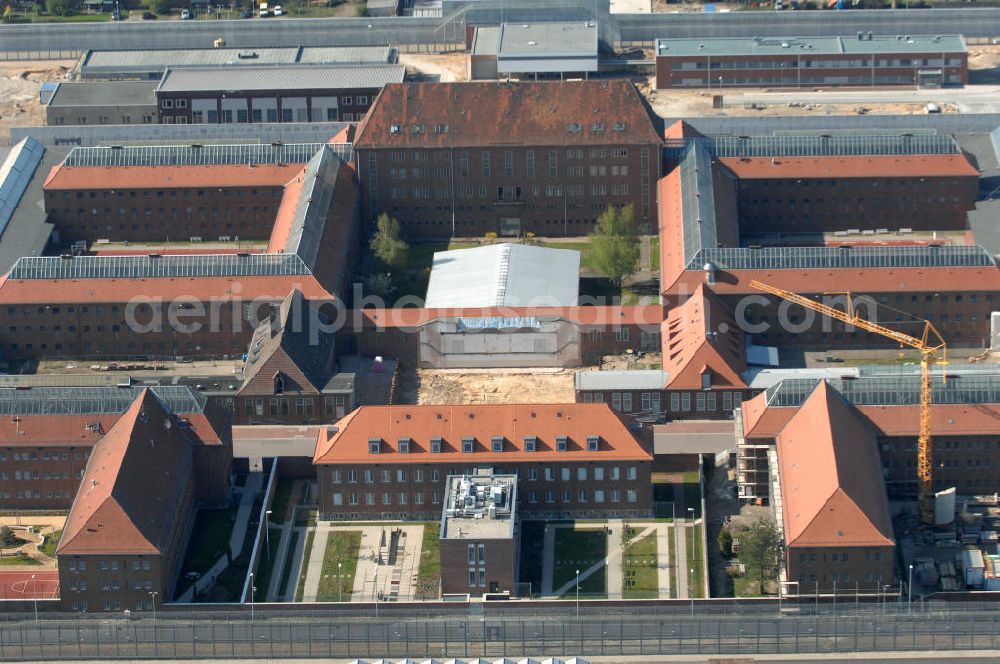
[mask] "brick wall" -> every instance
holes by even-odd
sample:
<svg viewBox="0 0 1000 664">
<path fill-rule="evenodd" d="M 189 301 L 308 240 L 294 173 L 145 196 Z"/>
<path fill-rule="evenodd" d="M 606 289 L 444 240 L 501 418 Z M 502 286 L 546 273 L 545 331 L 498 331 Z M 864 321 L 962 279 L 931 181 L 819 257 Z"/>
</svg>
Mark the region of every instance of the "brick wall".
<svg viewBox="0 0 1000 664">
<path fill-rule="evenodd" d="M 799 581 L 799 592 L 804 595 L 813 592 L 831 592 L 836 580 L 838 590 L 846 593 L 855 589 L 870 591 L 880 589 L 885 585 L 893 585 L 894 547 L 805 547 L 791 546 L 786 553 L 786 566 L 788 581 Z"/>
<path fill-rule="evenodd" d="M 442 594 L 467 593 L 473 596 L 481 596 L 485 592 L 496 593 L 509 592 L 512 596 L 517 594 L 517 538 L 516 534 L 513 538 L 498 540 L 478 539 L 474 537 L 441 540 L 440 545 L 441 577 L 441 590 Z"/>
</svg>

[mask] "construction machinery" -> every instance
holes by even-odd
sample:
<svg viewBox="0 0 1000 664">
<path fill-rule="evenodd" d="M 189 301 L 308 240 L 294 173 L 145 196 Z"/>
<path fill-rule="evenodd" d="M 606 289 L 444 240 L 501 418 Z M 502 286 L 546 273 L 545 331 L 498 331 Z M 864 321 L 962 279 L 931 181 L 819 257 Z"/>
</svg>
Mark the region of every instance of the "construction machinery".
<svg viewBox="0 0 1000 664">
<path fill-rule="evenodd" d="M 750 282 L 751 287 L 855 327 L 896 341 L 903 347 L 915 348 L 920 354 L 920 397 L 917 469 L 918 483 L 918 509 L 922 523 L 929 525 L 934 524 L 934 509 L 935 501 L 932 472 L 931 419 L 932 386 L 931 367 L 935 364 L 943 366 L 947 364 L 946 343 L 941 335 L 930 321 L 919 319 L 923 327 L 921 336 L 917 337 L 894 330 L 861 317 L 855 308 L 851 293 L 846 293 L 846 307 L 843 311 L 796 293 L 781 289 L 755 280 Z"/>
</svg>

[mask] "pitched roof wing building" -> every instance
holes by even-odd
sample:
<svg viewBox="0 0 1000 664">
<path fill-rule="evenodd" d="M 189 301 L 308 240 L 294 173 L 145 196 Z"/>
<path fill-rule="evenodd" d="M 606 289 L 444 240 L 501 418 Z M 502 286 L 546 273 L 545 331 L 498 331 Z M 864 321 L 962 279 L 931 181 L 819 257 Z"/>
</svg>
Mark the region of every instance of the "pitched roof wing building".
<svg viewBox="0 0 1000 664">
<path fill-rule="evenodd" d="M 57 554 L 84 554 L 107 553 L 130 554 L 162 554 L 171 543 L 182 505 L 190 499 L 193 459 L 193 446 L 177 419 L 151 391 L 144 390 L 128 410 L 94 448 L 57 549 Z"/>
<path fill-rule="evenodd" d="M 822 380 L 812 394 L 783 428 L 777 439 L 784 530 L 787 545 L 791 547 L 846 546 L 890 546 L 894 544 L 892 526 L 875 433 L 862 416 Z"/>
</svg>

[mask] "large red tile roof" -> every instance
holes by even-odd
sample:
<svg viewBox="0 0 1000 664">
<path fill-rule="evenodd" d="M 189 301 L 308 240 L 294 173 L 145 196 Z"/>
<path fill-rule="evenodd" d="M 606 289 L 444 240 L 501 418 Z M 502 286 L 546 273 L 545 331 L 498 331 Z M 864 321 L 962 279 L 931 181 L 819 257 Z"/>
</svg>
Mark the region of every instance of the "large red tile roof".
<svg viewBox="0 0 1000 664">
<path fill-rule="evenodd" d="M 313 464 L 442 463 L 450 462 L 493 463 L 536 461 L 649 461 L 651 457 L 619 417 L 605 404 L 577 404 L 466 405 L 362 406 L 337 422 L 335 432 L 330 434 L 326 428 L 320 431 Z M 504 452 L 495 453 L 490 450 L 493 436 L 504 436 Z M 535 453 L 523 451 L 525 436 L 536 436 L 538 441 Z M 587 451 L 587 436 L 601 436 L 600 451 Z M 462 437 L 476 438 L 475 452 L 462 453 Z M 369 438 L 382 438 L 380 454 L 369 454 Z M 444 440 L 441 453 L 430 453 L 431 437 L 440 437 Z M 568 451 L 556 451 L 556 436 L 569 436 Z M 399 438 L 411 438 L 410 453 L 398 453 Z"/>
<path fill-rule="evenodd" d="M 179 423 L 152 392 L 145 389 L 128 410 L 94 448 L 63 531 L 56 554 L 159 554 L 169 546 L 183 498 L 192 483 L 192 445 Z"/>
<path fill-rule="evenodd" d="M 126 302 L 138 296 L 159 297 L 165 302 L 184 297 L 190 297 L 205 301 L 216 297 L 219 301 L 242 300 L 249 301 L 256 298 L 280 301 L 294 288 L 298 288 L 308 299 L 332 299 L 332 295 L 311 275 L 271 276 L 246 277 L 168 277 L 133 279 L 34 279 L 18 280 L 0 276 L 0 304 L 81 303 L 105 303 Z"/>
<path fill-rule="evenodd" d="M 853 407 L 823 380 L 777 436 L 777 453 L 779 461 L 783 520 L 786 544 L 791 547 L 834 546 L 838 547 L 889 546 L 894 545 L 892 527 L 875 433 Z"/>
<path fill-rule="evenodd" d="M 622 78 L 568 82 L 509 82 L 411 83 L 390 84 L 385 86 L 357 130 L 355 148 L 484 146 L 587 145 L 597 144 L 622 145 L 662 142 L 660 120 L 653 114 L 632 83 Z M 615 131 L 615 123 L 624 123 L 624 130 Z"/>
<path fill-rule="evenodd" d="M 777 179 L 818 178 L 827 179 L 915 177 L 978 177 L 979 173 L 964 154 L 920 154 L 916 155 L 870 155 L 789 157 L 722 157 L 718 160 L 741 179 Z"/>
<path fill-rule="evenodd" d="M 66 166 L 61 164 L 53 167 L 44 183 L 44 190 L 169 189 L 226 187 L 281 187 L 303 169 L 301 164 L 207 165 L 151 166 Z"/>
<path fill-rule="evenodd" d="M 661 329 L 663 368 L 670 375 L 666 387 L 673 389 L 702 389 L 702 375 L 708 373 L 713 387 L 746 388 L 741 375 L 746 368 L 745 347 L 742 333 L 732 313 L 726 305 L 722 303 L 708 287 L 700 285 L 696 291 L 683 303 L 669 311 Z"/>
</svg>

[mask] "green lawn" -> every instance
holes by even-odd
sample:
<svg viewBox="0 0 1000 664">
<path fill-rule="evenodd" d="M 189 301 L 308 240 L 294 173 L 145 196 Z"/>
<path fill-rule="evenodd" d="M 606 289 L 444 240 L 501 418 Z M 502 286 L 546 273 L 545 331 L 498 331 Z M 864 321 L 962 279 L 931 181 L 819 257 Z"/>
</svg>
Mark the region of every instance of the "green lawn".
<svg viewBox="0 0 1000 664">
<path fill-rule="evenodd" d="M 10 556 L 0 556 L 0 566 L 17 566 L 21 565 L 36 566 L 41 565 L 40 562 L 22 554 Z"/>
<path fill-rule="evenodd" d="M 572 530 L 568 528 L 558 528 L 555 534 L 555 541 L 553 579 L 553 591 L 574 580 L 578 569 L 581 573 L 607 556 L 607 538 L 605 530 Z M 580 582 L 580 593 L 588 595 L 606 594 L 606 568 L 603 568 Z M 563 597 L 575 596 L 575 588 Z"/>
<path fill-rule="evenodd" d="M 424 525 L 417 582 L 417 597 L 424 599 L 437 599 L 439 595 L 441 570 L 440 563 L 440 522 L 426 522 Z"/>
<path fill-rule="evenodd" d="M 677 556 L 676 547 L 674 544 L 674 533 L 672 529 L 669 537 L 671 544 L 669 547 L 669 560 L 668 562 L 670 570 L 677 570 Z M 678 596 L 677 584 L 676 579 L 672 579 L 670 586 L 670 599 L 676 599 Z M 678 527 L 675 522 L 674 528 Z"/>
<path fill-rule="evenodd" d="M 184 579 L 188 572 L 204 573 L 222 556 L 226 555 L 229 545 L 229 540 L 235 522 L 237 507 L 225 508 L 227 509 L 209 510 L 199 510 L 196 516 L 191 538 L 182 568 L 180 578 Z"/>
<path fill-rule="evenodd" d="M 43 546 L 40 548 L 41 552 L 50 557 L 55 557 L 55 551 L 62 534 L 62 530 L 59 530 L 45 536 L 45 540 Z"/>
<path fill-rule="evenodd" d="M 321 576 L 317 593 L 316 601 L 342 601 L 350 601 L 354 582 L 361 542 L 361 531 L 335 531 L 329 533 L 324 555 Z M 338 578 L 338 564 L 340 574 Z"/>
<path fill-rule="evenodd" d="M 73 23 L 84 22 L 104 22 L 111 21 L 112 13 L 92 14 L 52 15 L 41 15 L 14 13 L 12 22 L 55 23 L 64 23 L 69 22 Z M 129 14 L 125 11 L 121 11 L 123 19 Z"/>
<path fill-rule="evenodd" d="M 650 241 L 650 258 L 651 270 L 659 272 L 660 258 L 659 237 L 653 237 Z"/>
<path fill-rule="evenodd" d="M 697 598 L 704 597 L 704 575 L 706 562 L 702 545 L 702 526 L 698 525 L 686 529 L 685 536 L 687 540 L 687 569 L 682 571 L 690 576 L 693 587 L 689 589 L 690 595 Z M 694 570 L 693 574 L 689 573 L 690 568 Z"/>
<path fill-rule="evenodd" d="M 657 562 L 658 549 L 655 531 L 638 540 L 631 540 L 627 537 L 623 537 L 623 543 L 626 552 L 623 561 L 623 595 L 625 599 L 637 599 L 650 598 L 655 599 L 659 597 L 659 590 Z"/>
<path fill-rule="evenodd" d="M 744 575 L 732 577 L 734 585 L 734 597 L 760 597 L 758 580 Z"/>
<path fill-rule="evenodd" d="M 310 529 L 307 534 L 305 545 L 304 544 L 303 558 L 294 599 L 301 602 L 303 595 L 305 582 L 310 558 L 313 546 L 315 534 L 314 530 Z"/>
</svg>

